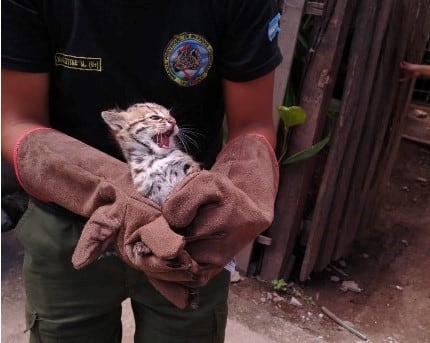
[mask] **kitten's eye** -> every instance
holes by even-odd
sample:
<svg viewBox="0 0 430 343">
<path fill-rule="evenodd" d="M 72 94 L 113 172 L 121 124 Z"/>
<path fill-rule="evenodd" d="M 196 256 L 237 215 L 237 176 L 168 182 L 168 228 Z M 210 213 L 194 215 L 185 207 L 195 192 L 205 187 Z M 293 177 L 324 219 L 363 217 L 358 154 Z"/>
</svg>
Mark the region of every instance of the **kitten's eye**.
<svg viewBox="0 0 430 343">
<path fill-rule="evenodd" d="M 152 115 L 150 118 L 150 119 L 155 120 L 160 120 L 161 118 L 161 117 L 156 115 Z"/>
</svg>

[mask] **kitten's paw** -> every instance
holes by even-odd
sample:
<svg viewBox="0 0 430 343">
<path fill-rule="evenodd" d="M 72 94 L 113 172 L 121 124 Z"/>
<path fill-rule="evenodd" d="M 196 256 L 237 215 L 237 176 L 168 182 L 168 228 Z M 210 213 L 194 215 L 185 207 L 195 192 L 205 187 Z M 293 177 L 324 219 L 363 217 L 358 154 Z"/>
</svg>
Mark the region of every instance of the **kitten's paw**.
<svg viewBox="0 0 430 343">
<path fill-rule="evenodd" d="M 196 163 L 186 163 L 184 166 L 184 171 L 185 175 L 187 175 L 200 171 L 201 169 L 200 165 Z"/>
<path fill-rule="evenodd" d="M 152 253 L 151 249 L 146 246 L 143 242 L 136 242 L 133 246 L 133 253 L 135 256 L 142 255 L 149 255 Z"/>
</svg>

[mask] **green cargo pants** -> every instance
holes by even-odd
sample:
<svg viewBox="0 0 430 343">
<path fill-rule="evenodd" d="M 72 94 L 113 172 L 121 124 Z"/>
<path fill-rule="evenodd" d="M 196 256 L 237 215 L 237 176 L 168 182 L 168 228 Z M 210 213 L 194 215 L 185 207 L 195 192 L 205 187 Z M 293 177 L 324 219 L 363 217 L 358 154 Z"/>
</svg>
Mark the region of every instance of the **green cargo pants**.
<svg viewBox="0 0 430 343">
<path fill-rule="evenodd" d="M 105 254 L 102 258 L 81 270 L 75 270 L 71 263 L 71 256 L 84 223 L 83 219 L 60 209 L 52 210 L 30 201 L 29 207 L 16 228 L 17 236 L 25 250 L 23 272 L 27 298 L 26 311 L 27 326 L 30 331 L 30 342 L 54 343 L 112 343 L 121 342 L 122 333 L 121 320 L 121 303 L 130 296 L 136 324 L 135 342 L 160 343 L 215 343 L 223 342 L 227 313 L 227 300 L 229 280 L 229 272 L 225 270 L 200 290 L 200 307 L 196 310 L 179 310 L 163 298 L 149 283 L 144 274 L 129 267 L 113 254 Z"/>
</svg>

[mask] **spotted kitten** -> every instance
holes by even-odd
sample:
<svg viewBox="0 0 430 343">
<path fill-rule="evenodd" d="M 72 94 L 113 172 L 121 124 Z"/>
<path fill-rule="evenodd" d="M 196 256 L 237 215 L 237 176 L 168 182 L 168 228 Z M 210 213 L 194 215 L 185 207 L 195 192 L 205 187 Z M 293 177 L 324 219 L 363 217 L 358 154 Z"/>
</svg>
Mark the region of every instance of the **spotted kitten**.
<svg viewBox="0 0 430 343">
<path fill-rule="evenodd" d="M 190 156 L 179 149 L 176 140 L 179 130 L 175 120 L 167 109 L 160 105 L 148 102 L 133 105 L 126 110 L 110 110 L 102 112 L 102 116 L 113 132 L 115 138 L 119 144 L 126 160 L 130 166 L 134 183 L 139 193 L 159 204 L 163 202 L 173 187 L 187 175 L 200 170 L 200 165 Z"/>
</svg>

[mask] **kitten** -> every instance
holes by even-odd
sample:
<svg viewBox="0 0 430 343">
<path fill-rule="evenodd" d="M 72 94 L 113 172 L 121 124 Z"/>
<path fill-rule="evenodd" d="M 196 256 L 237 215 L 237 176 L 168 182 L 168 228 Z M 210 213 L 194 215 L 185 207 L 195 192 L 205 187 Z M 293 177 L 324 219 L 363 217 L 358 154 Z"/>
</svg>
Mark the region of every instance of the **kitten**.
<svg viewBox="0 0 430 343">
<path fill-rule="evenodd" d="M 102 117 L 112 130 L 115 138 L 119 144 L 126 160 L 131 169 L 133 182 L 138 192 L 158 204 L 162 203 L 175 185 L 187 175 L 200 170 L 200 165 L 190 156 L 179 149 L 176 140 L 179 130 L 175 120 L 167 109 L 158 104 L 146 102 L 133 105 L 126 110 L 110 110 L 102 112 Z"/>
</svg>

